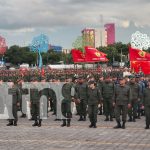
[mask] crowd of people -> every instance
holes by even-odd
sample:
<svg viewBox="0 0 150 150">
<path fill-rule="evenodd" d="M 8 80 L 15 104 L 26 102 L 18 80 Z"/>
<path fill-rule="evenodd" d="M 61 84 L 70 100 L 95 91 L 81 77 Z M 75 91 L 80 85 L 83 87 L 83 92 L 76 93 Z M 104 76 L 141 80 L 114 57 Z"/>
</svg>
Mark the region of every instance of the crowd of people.
<svg viewBox="0 0 150 150">
<path fill-rule="evenodd" d="M 97 119 L 97 115 L 103 115 L 106 117 L 104 121 L 111 121 L 116 120 L 117 124 L 114 128 L 116 129 L 120 128 L 125 129 L 127 121 L 132 122 L 136 122 L 140 117 L 145 115 L 146 119 L 145 123 L 146 125 L 145 129 L 149 129 L 150 125 L 150 80 L 149 76 L 145 76 L 142 72 L 136 73 L 132 72 L 132 70 L 128 68 L 117 68 L 105 67 L 107 68 L 87 69 L 77 69 L 55 70 L 50 69 L 42 70 L 19 70 L 10 72 L 9 70 L 0 71 L 0 78 L 1 84 L 7 82 L 12 82 L 12 88 L 9 92 L 13 95 L 12 98 L 12 113 L 14 118 L 9 118 L 7 126 L 17 126 L 18 118 L 18 107 L 22 112 L 22 118 L 26 117 L 25 111 L 22 111 L 22 106 L 24 102 L 22 100 L 22 95 L 26 93 L 27 94 L 26 90 L 21 87 L 24 82 L 31 82 L 35 85 L 38 85 L 39 82 L 44 83 L 52 82 L 55 83 L 59 83 L 63 82 L 62 90 L 62 94 L 63 98 L 61 106 L 61 111 L 64 117 L 62 118 L 57 118 L 57 100 L 56 93 L 51 89 L 47 88 L 40 92 L 36 88 L 30 89 L 30 106 L 31 120 L 35 120 L 33 126 L 38 126 L 39 128 L 42 124 L 42 119 L 40 116 L 40 99 L 41 95 L 45 95 L 48 101 L 47 106 L 47 112 L 46 116 L 48 116 L 48 107 L 53 113 L 51 114 L 56 115 L 56 120 L 60 120 L 63 122 L 61 126 L 62 127 L 66 126 L 70 128 L 72 115 L 71 107 L 71 103 L 74 103 L 76 107 L 76 113 L 79 117 L 79 121 L 86 121 L 88 116 L 91 123 L 89 126 L 91 128 L 96 128 Z"/>
</svg>

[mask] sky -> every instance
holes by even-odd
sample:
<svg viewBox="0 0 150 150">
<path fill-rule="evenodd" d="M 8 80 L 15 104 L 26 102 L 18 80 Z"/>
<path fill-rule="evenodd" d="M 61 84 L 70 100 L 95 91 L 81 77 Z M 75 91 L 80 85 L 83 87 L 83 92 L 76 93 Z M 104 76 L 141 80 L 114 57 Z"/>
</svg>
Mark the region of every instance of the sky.
<svg viewBox="0 0 150 150">
<path fill-rule="evenodd" d="M 60 45 L 64 48 L 72 48 L 72 44 L 77 37 L 81 35 L 81 30 L 86 27 L 95 28 L 101 27 L 104 23 L 115 23 L 116 29 L 116 42 L 120 41 L 124 43 L 130 42 L 132 34 L 137 31 L 140 31 L 150 36 L 150 0 L 88 0 L 0 0 L 0 15 L 1 13 L 0 22 L 0 36 L 6 37 L 5 38 L 8 46 L 16 45 L 23 46 L 29 45 L 34 37 L 42 33 L 48 35 L 50 44 L 55 45 Z M 103 18 L 101 22 L 101 15 L 102 17 Z"/>
</svg>

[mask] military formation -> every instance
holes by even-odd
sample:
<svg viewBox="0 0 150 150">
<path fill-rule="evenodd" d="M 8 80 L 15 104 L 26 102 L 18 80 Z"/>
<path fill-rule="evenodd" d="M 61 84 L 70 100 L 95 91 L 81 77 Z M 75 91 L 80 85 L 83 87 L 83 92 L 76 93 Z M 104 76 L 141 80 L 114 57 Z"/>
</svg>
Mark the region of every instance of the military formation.
<svg viewBox="0 0 150 150">
<path fill-rule="evenodd" d="M 27 117 L 27 107 L 21 107 L 27 105 L 23 100 L 22 97 L 23 94 L 30 94 L 30 112 L 31 116 L 30 120 L 34 120 L 33 127 L 37 126 L 40 127 L 42 126 L 42 118 L 40 114 L 40 98 L 43 94 L 47 99 L 47 103 L 41 106 L 47 111 L 42 115 L 48 118 L 51 110 L 52 115 L 56 115 L 56 121 L 58 120 L 62 121 L 61 127 L 65 126 L 70 127 L 71 125 L 71 118 L 73 117 L 71 108 L 72 102 L 76 109 L 76 113 L 79 117 L 78 121 L 86 121 L 89 117 L 90 123 L 89 128 L 96 128 L 97 119 L 97 115 L 105 115 L 105 121 L 114 121 L 115 118 L 117 125 L 113 128 L 118 129 L 120 128 L 125 129 L 126 127 L 126 122 L 136 122 L 141 116 L 145 116 L 146 119 L 145 124 L 146 124 L 145 129 L 149 129 L 150 125 L 150 80 L 149 76 L 145 76 L 141 71 L 137 75 L 126 68 L 122 69 L 116 68 L 117 69 L 105 68 L 107 69 L 96 70 L 92 69 L 84 70 L 70 70 L 72 69 L 64 70 L 45 70 L 44 73 L 40 70 L 32 71 L 27 70 L 23 72 L 18 70 L 13 72 L 3 71 L 0 72 L 0 83 L 10 82 L 11 87 L 8 91 L 8 94 L 12 95 L 12 105 L 7 105 L 5 106 L 9 108 L 11 106 L 11 112 L 8 112 L 9 116 L 8 122 L 7 126 L 17 126 L 18 118 L 18 111 L 21 111 L 22 115 L 20 116 L 23 118 Z M 63 99 L 61 105 L 61 110 L 63 117 L 57 118 L 57 100 L 56 91 L 52 90 L 51 88 L 47 88 L 39 92 L 37 88 L 39 82 L 44 84 L 51 82 L 59 84 L 60 83 L 64 83 L 62 87 L 62 93 Z M 33 82 L 33 87 L 29 91 L 21 87 L 24 82 Z M 1 114 L 4 111 L 3 104 L 1 104 Z M 11 115 L 13 115 L 13 120 L 11 116 Z"/>
</svg>

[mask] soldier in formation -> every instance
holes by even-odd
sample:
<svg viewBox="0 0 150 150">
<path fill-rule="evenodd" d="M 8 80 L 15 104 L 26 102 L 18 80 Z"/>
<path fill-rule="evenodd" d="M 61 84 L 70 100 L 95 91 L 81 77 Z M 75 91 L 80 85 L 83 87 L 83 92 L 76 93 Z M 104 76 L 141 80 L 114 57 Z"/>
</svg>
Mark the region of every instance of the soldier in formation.
<svg viewBox="0 0 150 150">
<path fill-rule="evenodd" d="M 20 96 L 18 88 L 16 84 L 16 82 L 11 82 L 10 84 L 10 88 L 8 90 L 8 94 L 11 95 L 12 95 L 12 99 L 10 101 L 7 106 L 8 110 L 9 120 L 8 118 L 9 124 L 8 122 L 7 126 L 13 126 L 11 125 L 17 126 L 18 118 L 18 113 L 17 115 L 19 104 L 20 106 L 19 98 L 20 100 Z"/>
<path fill-rule="evenodd" d="M 77 121 L 86 121 L 87 110 L 87 106 L 88 86 L 86 82 L 87 81 L 85 81 L 83 76 L 79 76 L 78 81 L 78 82 L 75 87 L 75 90 L 76 94 L 75 92 L 76 100 L 77 98 L 79 102 L 77 107 L 78 107 L 79 116 L 80 116 L 79 120 Z"/>
<path fill-rule="evenodd" d="M 96 125 L 97 121 L 98 105 L 99 104 L 101 103 L 102 99 L 101 93 L 99 89 L 96 87 L 96 83 L 94 81 L 90 81 L 89 83 L 88 94 L 88 113 L 91 124 L 88 126 L 91 128 L 93 127 L 94 128 L 98 127 Z"/>
<path fill-rule="evenodd" d="M 58 71 L 50 70 L 52 71 L 47 71 L 45 77 L 41 77 L 37 72 L 31 71 L 21 76 L 17 72 L 9 73 L 7 71 L 5 75 L 0 74 L 1 82 L 14 81 L 19 81 L 18 85 L 17 83 L 13 84 L 12 88 L 8 93 L 12 95 L 13 99 L 12 104 L 13 102 L 12 108 L 14 119 L 10 118 L 8 125 L 17 125 L 18 118 L 17 116 L 18 106 L 22 110 L 22 99 L 20 95 L 25 94 L 22 88 L 22 82 L 29 82 L 33 81 L 33 85 L 35 85 L 35 88 L 30 89 L 31 111 L 32 118 L 34 122 L 33 126 L 41 126 L 42 120 L 40 113 L 40 97 L 44 94 L 51 103 L 50 107 L 54 115 L 58 114 L 57 113 L 57 99 L 55 91 L 52 90 L 51 87 L 45 90 L 40 93 L 37 88 L 37 82 L 52 82 L 57 84 L 66 81 L 62 89 L 62 94 L 64 98 L 62 102 L 62 110 L 63 118 L 63 122 L 62 126 L 70 126 L 71 119 L 72 115 L 70 107 L 73 100 L 76 104 L 77 112 L 79 116 L 79 121 L 86 121 L 86 117 L 88 113 L 91 123 L 90 127 L 96 127 L 98 109 L 98 105 L 100 106 L 99 113 L 105 115 L 105 121 L 113 121 L 113 117 L 115 117 L 118 125 L 114 128 L 125 128 L 127 117 L 127 113 L 129 117 L 129 121 L 135 122 L 137 118 L 140 118 L 141 114 L 141 110 L 145 109 L 146 121 L 146 127 L 149 128 L 149 120 L 148 116 L 149 111 L 148 96 L 147 96 L 149 88 L 149 79 L 145 80 L 145 78 L 138 75 L 127 77 L 122 77 L 123 75 L 122 70 L 117 69 L 115 70 L 103 70 L 102 73 L 98 73 L 92 70 L 78 70 L 77 74 L 75 78 L 74 83 L 70 79 L 74 77 L 74 70 L 65 71 L 65 77 L 63 71 Z M 48 116 L 48 106 L 44 115 L 44 116 Z M 71 91 L 73 86 L 75 90 L 73 95 Z M 27 110 L 22 111 L 22 117 L 26 115 L 23 113 Z M 94 95 L 96 90 L 99 94 Z M 120 115 L 122 115 L 122 120 L 120 119 Z M 61 79 L 63 75 L 65 79 Z M 58 121 L 58 118 L 54 119 Z M 49 106 L 49 103 L 46 104 Z"/>
<path fill-rule="evenodd" d="M 64 98 L 62 101 L 61 108 L 62 106 L 62 113 L 64 118 L 61 120 L 63 120 L 63 124 L 60 126 L 63 127 L 65 126 L 70 127 L 70 124 L 72 116 L 71 107 L 71 103 L 73 99 L 74 95 L 74 87 L 72 81 L 73 80 L 69 77 L 67 77 L 65 81 L 66 83 L 63 85 L 62 90 L 62 94 Z"/>
<path fill-rule="evenodd" d="M 125 79 L 123 77 L 119 79 L 120 83 L 119 81 L 120 84 L 117 86 L 115 88 L 113 99 L 115 107 L 115 116 L 116 118 L 117 126 L 114 127 L 114 128 L 118 129 L 116 128 L 121 128 L 125 129 L 125 125 L 127 116 L 128 108 L 132 107 L 131 106 L 131 90 L 129 86 L 127 84 L 126 86 Z M 122 114 L 122 125 L 121 123 L 120 114 Z"/>
</svg>

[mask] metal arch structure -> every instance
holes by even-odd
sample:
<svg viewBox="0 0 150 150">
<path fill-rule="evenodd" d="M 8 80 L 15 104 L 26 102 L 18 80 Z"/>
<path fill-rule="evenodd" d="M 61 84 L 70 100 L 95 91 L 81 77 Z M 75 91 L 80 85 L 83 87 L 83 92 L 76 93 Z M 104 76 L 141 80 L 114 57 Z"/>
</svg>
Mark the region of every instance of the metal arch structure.
<svg viewBox="0 0 150 150">
<path fill-rule="evenodd" d="M 41 52 L 47 52 L 49 48 L 49 41 L 48 36 L 44 35 L 45 34 L 41 34 L 38 36 L 34 37 L 31 44 L 30 45 L 30 49 L 35 52 L 36 52 L 38 57 L 37 58 L 37 64 L 39 68 L 42 68 L 43 64 L 42 59 Z"/>
</svg>

